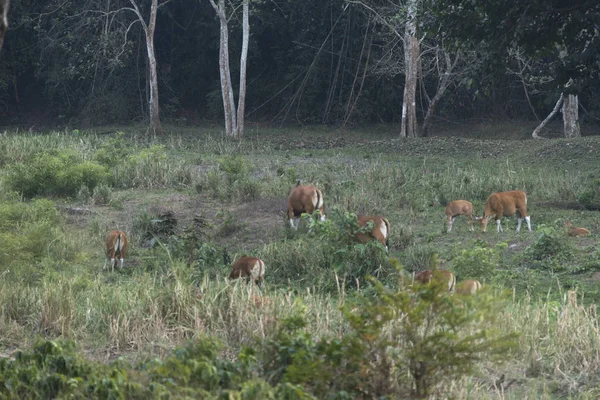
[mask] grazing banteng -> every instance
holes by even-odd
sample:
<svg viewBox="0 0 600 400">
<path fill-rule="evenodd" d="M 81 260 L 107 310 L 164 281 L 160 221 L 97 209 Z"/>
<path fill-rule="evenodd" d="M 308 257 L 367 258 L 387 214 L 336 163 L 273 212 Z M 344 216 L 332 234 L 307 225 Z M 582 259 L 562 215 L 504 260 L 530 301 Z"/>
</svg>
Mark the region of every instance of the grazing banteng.
<svg viewBox="0 0 600 400">
<path fill-rule="evenodd" d="M 585 228 L 580 228 L 572 227 L 572 223 L 571 222 L 567 222 L 566 221 L 565 226 L 568 230 L 568 236 L 575 237 L 583 237 L 588 235 L 592 233 L 587 229 Z"/>
<path fill-rule="evenodd" d="M 520 190 L 501 192 L 494 193 L 489 196 L 485 205 L 483 217 L 474 217 L 479 221 L 482 231 L 485 232 L 487 227 L 488 221 L 494 215 L 497 226 L 497 231 L 502 232 L 501 221 L 502 216 L 511 216 L 516 213 L 518 217 L 518 224 L 516 232 L 520 231 L 521 225 L 524 218 L 530 232 L 531 230 L 530 218 L 527 213 L 527 197 L 525 192 Z"/>
<path fill-rule="evenodd" d="M 471 202 L 464 200 L 455 200 L 448 203 L 445 210 L 445 213 L 447 217 L 447 233 L 451 232 L 453 223 L 456 217 L 461 215 L 465 215 L 467 217 L 471 231 L 474 231 L 473 224 L 474 219 L 473 216 L 473 207 Z"/>
<path fill-rule="evenodd" d="M 461 282 L 456 285 L 456 293 L 458 293 L 464 295 L 473 295 L 480 291 L 482 287 L 482 285 L 479 281 L 475 280 L 466 280 Z"/>
<path fill-rule="evenodd" d="M 366 225 L 371 221 L 373 222 L 373 226 L 370 232 L 366 233 L 367 234 L 360 232 L 356 233 L 355 237 L 360 243 L 365 243 L 372 239 L 375 239 L 385 246 L 387 252 L 389 252 L 389 246 L 390 226 L 389 222 L 385 217 L 379 216 L 358 216 L 358 224 L 360 228 Z"/>
<path fill-rule="evenodd" d="M 127 237 L 123 231 L 117 230 L 112 230 L 109 234 L 106 240 L 106 258 L 104 268 L 106 268 L 106 264 L 110 258 L 111 268 L 113 272 L 117 262 L 117 258 L 120 259 L 120 268 L 123 268 L 124 259 L 126 250 L 128 243 Z"/>
<path fill-rule="evenodd" d="M 430 283 L 433 279 L 438 280 L 447 284 L 448 291 L 452 291 L 456 284 L 456 279 L 454 274 L 446 270 L 426 270 L 421 272 L 415 276 L 414 280 L 422 284 L 426 284 Z"/>
<path fill-rule="evenodd" d="M 255 257 L 245 256 L 241 256 L 234 264 L 229 279 L 235 279 L 245 277 L 252 280 L 260 286 L 264 280 L 265 268 L 265 263 L 260 259 Z"/>
<path fill-rule="evenodd" d="M 299 224 L 300 216 L 304 213 L 312 214 L 316 209 L 320 210 L 321 216 L 321 220 L 325 221 L 325 216 L 322 192 L 313 186 L 307 185 L 300 185 L 300 181 L 298 181 L 295 187 L 291 189 L 288 198 L 288 217 L 292 228 L 297 229 Z"/>
</svg>

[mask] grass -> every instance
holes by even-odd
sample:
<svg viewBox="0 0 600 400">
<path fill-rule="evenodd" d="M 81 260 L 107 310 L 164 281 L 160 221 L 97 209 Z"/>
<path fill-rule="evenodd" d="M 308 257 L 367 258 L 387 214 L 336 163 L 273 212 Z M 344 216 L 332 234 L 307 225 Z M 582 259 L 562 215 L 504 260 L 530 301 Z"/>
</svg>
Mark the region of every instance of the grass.
<svg viewBox="0 0 600 400">
<path fill-rule="evenodd" d="M 281 131 L 256 125 L 242 143 L 223 138 L 218 128 L 196 129 L 169 127 L 170 135 L 151 139 L 133 128 L 123 134 L 57 132 L 46 134 L 8 132 L 0 137 L 4 158 L 0 167 L 4 196 L 0 209 L 6 216 L 0 223 L 0 232 L 23 238 L 16 244 L 7 239 L 0 258 L 0 345 L 7 356 L 15 347 L 30 348 L 37 337 L 74 339 L 89 356 L 105 362 L 121 356 L 134 361 L 162 355 L 192 339 L 208 336 L 222 340 L 224 357 L 233 358 L 243 344 L 274 337 L 283 318 L 293 316 L 296 303 L 305 305 L 309 331 L 316 337 L 341 337 L 349 328 L 339 308 L 359 293 L 371 291 L 369 283 L 343 279 L 375 259 L 362 249 L 341 246 L 339 228 L 345 212 L 385 215 L 392 224 L 391 253 L 410 273 L 427 267 L 432 254 L 437 254 L 444 268 L 456 271 L 458 280 L 475 278 L 495 287 L 514 291 L 514 298 L 504 317 L 508 328 L 522 333 L 519 351 L 507 365 L 480 364 L 478 374 L 444 383 L 439 392 L 454 398 L 547 398 L 560 397 L 595 398 L 600 357 L 598 353 L 598 319 L 593 305 L 600 299 L 597 283 L 600 273 L 599 221 L 597 211 L 569 208 L 587 195 L 595 205 L 600 202 L 594 195 L 600 175 L 599 136 L 590 136 L 577 140 L 493 140 L 485 138 L 513 128 L 500 125 L 476 125 L 468 138 L 457 136 L 455 131 L 443 131 L 433 139 L 397 140 L 389 126 L 369 132 L 287 128 Z M 81 160 L 106 166 L 109 174 L 98 190 L 69 196 L 49 195 L 59 214 L 55 220 L 40 200 L 24 200 L 10 193 L 9 170 L 48 151 L 76 153 Z M 444 233 L 445 202 L 461 198 L 471 200 L 479 216 L 489 193 L 512 189 L 525 189 L 534 232 L 515 233 L 516 218 L 503 219 L 504 233 L 497 234 L 491 225 L 487 233 L 469 232 L 466 220 L 458 217 L 451 234 Z M 329 220 L 312 232 L 292 232 L 285 226 L 286 195 L 297 179 L 321 187 Z M 266 293 L 244 283 L 225 281 L 234 258 L 244 254 L 259 255 L 267 262 Z M 112 273 L 102 270 L 105 233 L 117 227 L 129 233 L 131 245 L 124 269 Z M 151 249 L 145 247 L 143 226 L 165 210 L 177 217 L 176 233 Z M 591 238 L 568 238 L 562 225 L 568 220 L 592 230 Z M 35 207 L 44 225 L 23 217 L 25 207 Z M 553 252 L 552 239 L 568 246 L 564 256 Z M 384 283 L 394 285 L 396 274 L 383 274 Z M 89 210 L 83 214 L 68 211 L 78 207 Z M 112 146 L 121 150 L 116 158 L 110 151 Z"/>
</svg>

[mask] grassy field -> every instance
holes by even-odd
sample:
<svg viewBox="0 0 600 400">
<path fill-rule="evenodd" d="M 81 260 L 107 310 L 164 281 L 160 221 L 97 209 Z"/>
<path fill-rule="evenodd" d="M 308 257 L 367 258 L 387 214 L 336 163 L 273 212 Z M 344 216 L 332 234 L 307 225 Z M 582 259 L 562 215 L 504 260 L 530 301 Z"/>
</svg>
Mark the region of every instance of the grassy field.
<svg viewBox="0 0 600 400">
<path fill-rule="evenodd" d="M 314 338 L 343 338 L 356 329 L 344 311 L 358 299 L 377 297 L 375 287 L 364 275 L 374 275 L 387 288 L 397 288 L 399 278 L 431 267 L 434 254 L 441 267 L 453 271 L 459 280 L 478 279 L 486 284 L 489 296 L 510 293 L 496 314 L 505 332 L 518 332 L 518 346 L 504 363 L 478 358 L 467 373 L 441 375 L 430 395 L 435 398 L 597 398 L 599 393 L 600 337 L 595 305 L 600 299 L 600 136 L 590 127 L 580 139 L 527 140 L 531 127 L 516 123 L 490 124 L 449 127 L 430 139 L 399 140 L 390 126 L 351 130 L 316 128 L 267 128 L 251 125 L 243 142 L 229 141 L 215 128 L 168 127 L 165 136 L 150 139 L 137 127 L 72 130 L 42 134 L 6 132 L 0 137 L 2 187 L 0 193 L 0 351 L 8 361 L 17 349 L 30 350 L 39 339 L 72 339 L 85 359 L 105 365 L 118 361 L 139 365 L 150 358 L 168 359 L 176 348 L 199 338 L 219 339 L 218 359 L 239 361 L 242 345 L 265 347 L 281 334 L 282 323 L 301 312 L 306 323 L 305 330 Z M 516 217 L 502 219 L 504 233 L 496 233 L 493 221 L 486 233 L 469 231 L 465 218 L 458 217 L 450 234 L 446 233 L 444 207 L 452 199 L 471 200 L 479 216 L 490 193 L 515 189 L 526 190 L 533 231 L 516 233 Z M 289 229 L 285 213 L 287 193 L 297 181 L 319 187 L 323 191 L 328 222 L 295 232 Z M 375 245 L 355 245 L 344 236 L 351 214 L 385 215 L 391 223 L 390 259 Z M 226 280 L 234 260 L 244 254 L 260 256 L 267 266 L 265 289 Z M 109 230 L 123 229 L 131 240 L 124 270 L 104 271 L 104 240 Z M 586 238 L 568 238 L 564 224 L 567 220 L 593 232 Z M 264 364 L 251 374 L 273 385 L 278 381 Z M 390 393 L 406 393 L 400 383 L 390 386 Z M 405 374 L 399 364 L 389 370 Z"/>
</svg>

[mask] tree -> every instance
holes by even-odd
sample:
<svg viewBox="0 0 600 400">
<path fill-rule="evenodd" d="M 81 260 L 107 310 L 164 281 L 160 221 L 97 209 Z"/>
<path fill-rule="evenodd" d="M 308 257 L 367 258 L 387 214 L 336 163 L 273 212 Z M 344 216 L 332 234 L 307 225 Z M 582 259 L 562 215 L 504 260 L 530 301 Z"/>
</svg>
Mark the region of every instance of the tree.
<svg viewBox="0 0 600 400">
<path fill-rule="evenodd" d="M 545 66 L 545 70 L 553 78 L 545 83 L 545 88 L 555 96 L 559 93 L 559 99 L 552 112 L 533 133 L 534 138 L 548 120 L 556 113 L 562 103 L 565 137 L 580 136 L 578 117 L 578 93 L 600 75 L 600 35 L 597 25 L 597 17 L 600 12 L 600 3 L 593 0 L 552 1 L 540 0 L 523 1 L 511 0 L 500 2 L 493 0 L 486 0 L 475 2 L 468 0 L 443 0 L 432 2 L 432 10 L 440 21 L 439 33 L 474 47 L 480 46 L 481 42 L 485 42 L 488 50 L 487 54 L 490 64 L 504 58 L 511 49 L 519 48 L 526 57 L 537 61 Z"/>
<path fill-rule="evenodd" d="M 0 0 L 0 49 L 1 51 L 3 45 L 4 39 L 8 25 L 8 20 L 7 16 L 10 3 L 10 1 L 8 0 Z"/>
<path fill-rule="evenodd" d="M 242 0 L 243 17 L 242 18 L 242 30 L 243 34 L 241 55 L 240 60 L 240 80 L 237 111 L 235 103 L 231 77 L 229 57 L 229 40 L 227 8 L 224 0 L 218 0 L 218 4 L 213 0 L 209 0 L 219 19 L 220 27 L 219 66 L 220 72 L 221 90 L 223 102 L 225 122 L 226 134 L 231 137 L 239 139 L 243 136 L 244 130 L 244 121 L 246 90 L 246 75 L 250 28 L 249 23 L 249 0 Z"/>
<path fill-rule="evenodd" d="M 159 6 L 157 0 L 152 0 L 149 19 L 147 24 L 135 0 L 129 0 L 134 8 L 127 8 L 135 13 L 138 21 L 144 29 L 148 62 L 149 80 L 149 107 L 150 129 L 154 134 L 161 132 L 161 126 L 159 112 L 159 102 L 158 83 L 157 64 L 154 46 L 154 36 L 156 23 L 157 9 L 167 3 L 169 0 L 166 1 Z"/>
<path fill-rule="evenodd" d="M 448 88 L 453 84 L 460 84 L 461 73 L 457 73 L 459 63 L 472 53 L 464 52 L 459 48 L 452 52 L 444 46 L 443 42 L 427 36 L 425 27 L 429 24 L 436 24 L 423 15 L 426 0 L 408 0 L 395 2 L 375 0 L 357 0 L 351 2 L 359 4 L 370 11 L 377 23 L 385 28 L 379 32 L 379 39 L 385 43 L 381 56 L 373 70 L 377 74 L 392 76 L 404 73 L 404 88 L 400 137 L 427 136 L 437 107 Z M 422 108 L 426 109 L 422 126 L 419 133 L 416 102 L 417 96 L 417 84 L 421 82 L 421 95 L 427 104 Z M 398 56 L 396 49 L 398 40 L 402 42 L 403 54 Z M 430 77 L 434 77 L 435 85 L 425 82 Z M 431 98 L 427 92 L 433 88 L 435 94 Z M 467 64 L 463 63 L 463 72 Z M 418 29 L 423 30 L 419 35 Z"/>
</svg>

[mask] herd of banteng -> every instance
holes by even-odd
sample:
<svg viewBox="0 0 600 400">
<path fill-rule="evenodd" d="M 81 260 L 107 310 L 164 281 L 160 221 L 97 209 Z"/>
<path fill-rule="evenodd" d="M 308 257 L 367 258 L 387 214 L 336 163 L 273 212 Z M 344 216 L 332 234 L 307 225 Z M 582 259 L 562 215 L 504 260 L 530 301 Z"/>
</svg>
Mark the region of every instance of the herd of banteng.
<svg viewBox="0 0 600 400">
<path fill-rule="evenodd" d="M 520 190 L 514 190 L 505 192 L 497 192 L 490 195 L 487 199 L 482 217 L 474 216 L 472 203 L 466 200 L 454 200 L 447 204 L 445 211 L 447 218 L 447 231 L 450 232 L 454 221 L 457 216 L 463 215 L 467 217 L 471 231 L 474 231 L 473 222 L 478 221 L 483 232 L 485 233 L 489 219 L 495 218 L 498 233 L 502 231 L 501 220 L 502 216 L 510 217 L 517 214 L 518 222 L 516 232 L 520 231 L 522 221 L 525 220 L 529 231 L 531 231 L 530 217 L 527 213 L 527 197 L 525 192 Z M 292 229 L 298 229 L 301 214 L 310 214 L 319 209 L 321 221 L 325 220 L 323 193 L 312 185 L 301 185 L 299 180 L 295 187 L 290 190 L 287 201 L 287 215 Z M 446 270 L 426 270 L 419 273 L 414 277 L 415 281 L 426 284 L 436 279 L 447 283 L 449 291 L 456 291 L 463 294 L 474 294 L 483 287 L 478 280 L 464 280 L 457 286 L 454 274 Z M 370 232 L 357 232 L 353 237 L 359 242 L 364 243 L 370 240 L 378 240 L 389 251 L 390 223 L 384 216 L 357 216 L 358 227 L 363 227 L 372 221 L 372 228 Z M 265 271 L 264 261 L 255 257 L 243 256 L 234 262 L 229 279 L 234 279 L 245 277 L 259 284 L 264 281 Z M 124 232 L 120 230 L 113 230 L 106 239 L 106 264 L 109 259 L 112 271 L 119 261 L 122 269 L 128 241 Z M 584 228 L 574 228 L 567 221 L 568 235 L 573 236 L 586 236 L 591 232 Z"/>
</svg>

